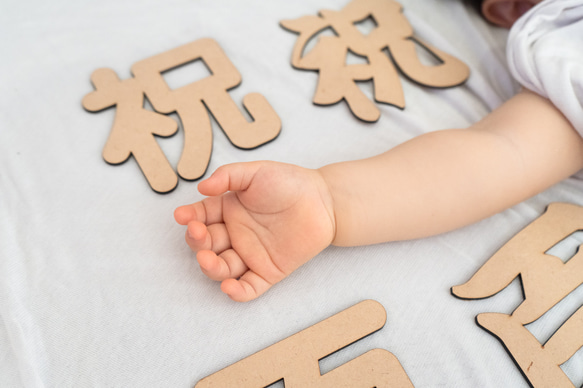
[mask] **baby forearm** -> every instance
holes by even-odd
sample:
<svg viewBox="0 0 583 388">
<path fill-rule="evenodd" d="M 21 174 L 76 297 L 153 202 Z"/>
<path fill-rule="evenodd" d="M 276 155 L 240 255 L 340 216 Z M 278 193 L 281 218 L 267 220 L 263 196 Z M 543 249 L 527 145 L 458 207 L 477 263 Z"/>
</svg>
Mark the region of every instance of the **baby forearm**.
<svg viewBox="0 0 583 388">
<path fill-rule="evenodd" d="M 517 160 L 507 163 L 491 156 L 501 153 L 494 150 L 496 139 L 464 130 L 446 130 L 423 135 L 378 156 L 368 159 L 331 165 L 321 170 L 331 189 L 335 209 L 336 227 L 335 245 L 348 246 L 424 237 L 456 228 L 503 209 L 500 196 L 508 189 L 501 189 L 516 179 L 521 179 Z M 496 184 L 484 178 L 491 175 L 500 183 Z M 479 143 L 478 150 L 472 151 L 473 145 Z M 507 157 L 511 156 L 511 150 L 506 150 Z"/>
<path fill-rule="evenodd" d="M 566 120 L 548 101 L 531 93 L 521 93 L 470 129 L 456 129 L 433 132 L 417 137 L 382 154 L 365 160 L 339 163 L 320 168 L 320 172 L 328 184 L 333 198 L 336 227 L 335 245 L 358 245 L 423 237 L 448 231 L 490 216 L 526 199 L 583 168 L 583 141 Z"/>
</svg>

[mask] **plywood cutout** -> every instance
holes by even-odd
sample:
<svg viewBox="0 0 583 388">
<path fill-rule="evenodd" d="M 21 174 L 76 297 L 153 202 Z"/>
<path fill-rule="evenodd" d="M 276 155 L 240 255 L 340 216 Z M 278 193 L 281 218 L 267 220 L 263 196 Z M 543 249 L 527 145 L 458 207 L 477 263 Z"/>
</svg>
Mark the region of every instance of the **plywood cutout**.
<svg viewBox="0 0 583 388">
<path fill-rule="evenodd" d="M 286 388 L 335 388 L 339 387 L 362 388 L 414 387 L 396 357 L 386 350 L 374 349 L 321 376 L 318 361 L 331 354 L 382 328 L 386 321 L 386 311 L 377 301 L 368 300 L 359 303 L 333 316 L 287 338 L 199 381 L 194 388 L 228 387 L 247 388 L 263 388 L 283 379 Z"/>
<path fill-rule="evenodd" d="M 476 320 L 479 325 L 499 339 L 531 385 L 536 388 L 576 388 L 570 379 L 565 375 L 560 366 L 572 357 L 583 345 L 583 306 L 563 324 L 543 346 L 516 318 L 505 314 L 489 313 L 478 314 Z"/>
<path fill-rule="evenodd" d="M 133 78 L 121 82 L 111 69 L 98 69 L 91 77 L 96 90 L 84 98 L 83 105 L 87 110 L 98 111 L 115 105 L 117 109 L 114 124 L 103 154 L 106 161 L 113 164 L 121 163 L 133 154 L 153 189 L 158 192 L 167 192 L 173 189 L 178 182 L 176 174 L 163 154 L 152 135 L 168 136 L 176 133 L 177 123 L 162 114 L 177 113 L 184 129 L 184 146 L 177 168 L 178 175 L 187 180 L 194 180 L 203 176 L 209 164 L 212 147 L 212 133 L 209 112 L 212 114 L 233 145 L 243 149 L 253 149 L 274 139 L 281 131 L 281 120 L 268 102 L 261 94 L 253 93 L 246 95 L 242 104 L 254 121 L 248 122 L 227 91 L 241 84 L 240 74 L 215 40 L 206 38 L 198 40 L 135 63 L 132 67 Z M 207 77 L 173 90 L 165 82 L 162 73 L 201 59 L 212 74 Z M 158 113 L 146 110 L 143 106 L 144 94 L 148 99 Z"/>
<path fill-rule="evenodd" d="M 467 283 L 452 288 L 452 294 L 463 299 L 478 299 L 492 296 L 508 286 L 518 276 L 522 283 L 524 300 L 511 315 L 488 313 L 478 315 L 477 320 L 478 324 L 500 339 L 530 383 L 535 387 L 572 387 L 573 385 L 559 366 L 574 355 L 583 345 L 583 307 L 563 324 L 545 344 L 541 345 L 524 326 L 538 319 L 583 283 L 583 250 L 579 250 L 566 262 L 547 253 L 554 245 L 583 228 L 583 207 L 564 203 L 554 203 L 549 205 L 545 213 L 517 234 L 489 259 Z"/>
<path fill-rule="evenodd" d="M 396 67 L 408 78 L 424 86 L 443 88 L 461 85 L 469 76 L 469 67 L 456 58 L 434 47 L 414 36 L 412 28 L 403 14 L 401 4 L 392 0 L 353 0 L 340 11 L 324 10 L 320 11 L 318 16 L 306 16 L 291 20 L 281 21 L 280 25 L 289 31 L 300 34 L 293 49 L 291 64 L 294 68 L 319 71 L 319 79 L 313 102 L 318 105 L 329 105 L 345 100 L 353 114 L 358 118 L 367 122 L 376 122 L 380 116 L 380 111 L 357 86 L 356 82 L 372 80 L 374 84 L 374 98 L 376 102 L 390 104 L 401 108 L 405 108 L 405 100 Z M 319 39 L 314 48 L 304 55 L 306 44 L 320 32 L 327 29 L 332 29 L 336 36 L 324 36 Z M 440 63 L 436 65 L 424 65 L 418 56 L 416 46 L 429 52 Z M 363 35 L 358 29 L 355 24 L 368 19 L 374 21 L 376 27 L 369 35 Z M 367 64 L 345 64 L 348 52 L 366 58 Z"/>
<path fill-rule="evenodd" d="M 113 106 L 117 107 L 115 119 L 108 139 L 103 150 L 102 155 L 106 162 L 112 164 L 120 164 L 126 161 L 133 155 L 153 190 L 163 193 L 173 190 L 178 182 L 177 176 L 153 135 L 162 136 L 170 136 L 177 132 L 178 127 L 176 122 L 169 117 L 144 109 L 144 95 L 141 87 L 136 79 L 132 78 L 121 81 L 112 69 L 97 69 L 91 76 L 91 80 L 96 90 L 85 96 L 82 103 L 84 108 L 94 113 Z"/>
</svg>

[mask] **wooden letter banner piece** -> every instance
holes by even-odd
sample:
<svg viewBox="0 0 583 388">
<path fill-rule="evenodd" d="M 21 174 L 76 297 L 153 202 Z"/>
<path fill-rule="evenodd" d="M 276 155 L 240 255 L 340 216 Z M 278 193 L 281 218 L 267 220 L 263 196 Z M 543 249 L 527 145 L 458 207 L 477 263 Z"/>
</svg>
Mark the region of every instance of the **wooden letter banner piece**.
<svg viewBox="0 0 583 388">
<path fill-rule="evenodd" d="M 165 114 L 176 112 L 182 121 L 184 132 L 184 144 L 182 154 L 177 167 L 178 175 L 187 180 L 199 179 L 205 172 L 210 159 L 212 147 L 212 132 L 208 109 L 234 146 L 244 149 L 252 149 L 273 140 L 280 133 L 281 123 L 279 117 L 264 97 L 257 93 L 247 94 L 243 100 L 243 105 L 255 121 L 248 123 L 227 91 L 241 84 L 241 76 L 217 42 L 211 39 L 201 39 L 135 63 L 132 67 L 133 78 L 121 81 L 111 69 L 97 69 L 91 77 L 95 90 L 82 99 L 84 108 L 90 111 L 98 111 L 113 106 L 117 107 L 115 120 L 108 140 L 103 152 L 104 159 L 109 163 L 120 164 L 133 155 L 153 190 L 163 193 L 173 190 L 178 182 L 176 174 L 163 154 L 152 135 L 169 136 L 176 132 L 177 124 L 171 118 L 146 110 L 143 105 L 144 93 L 156 111 Z M 210 71 L 210 76 L 171 91 L 161 74 L 197 60 L 202 60 Z"/>
<path fill-rule="evenodd" d="M 280 21 L 281 26 L 287 30 L 300 34 L 293 49 L 291 64 L 294 68 L 319 71 L 319 79 L 313 102 L 319 105 L 332 105 L 344 99 L 355 117 L 367 122 L 376 122 L 380 116 L 380 111 L 364 94 L 354 82 L 374 80 L 374 101 L 404 108 L 405 102 L 403 92 L 397 72 L 390 58 L 405 76 L 421 85 L 442 88 L 460 85 L 469 77 L 469 68 L 458 59 L 414 37 L 412 28 L 402 12 L 402 6 L 394 0 L 352 0 L 342 11 L 323 10 L 319 12 L 319 16 L 305 16 L 297 19 Z M 416 45 L 422 47 L 439 60 L 440 64 L 433 66 L 424 65 L 417 56 Z M 325 36 L 320 38 L 314 48 L 303 56 L 306 44 L 317 34 L 330 27 L 337 36 Z M 375 22 L 376 28 L 366 36 L 361 33 L 354 24 L 370 18 Z M 367 59 L 367 64 L 345 64 L 348 52 L 356 54 Z"/>
<path fill-rule="evenodd" d="M 104 68 L 93 72 L 91 80 L 96 90 L 86 95 L 83 101 L 84 108 L 90 111 L 96 112 L 113 106 L 117 107 L 115 119 L 108 139 L 102 152 L 102 156 L 107 163 L 114 164 L 120 164 L 126 161 L 133 155 L 153 190 L 160 192 L 167 192 L 173 190 L 178 183 L 178 179 L 172 167 L 156 141 L 153 135 L 164 136 L 170 136 L 177 132 L 178 127 L 176 122 L 169 117 L 144 109 L 144 95 L 141 86 L 137 79 L 133 78 L 121 81 L 113 70 Z"/>
<path fill-rule="evenodd" d="M 318 360 L 323 358 L 382 328 L 386 321 L 386 311 L 377 301 L 368 300 L 359 303 L 333 316 L 287 338 L 199 381 L 194 388 L 228 387 L 247 388 L 263 388 L 283 379 L 286 388 L 337 388 L 404 387 L 413 388 L 412 384 L 396 357 L 386 350 L 374 349 L 321 376 Z"/>
<path fill-rule="evenodd" d="M 583 251 L 580 250 L 566 262 L 546 252 L 557 243 L 576 232 L 583 229 L 583 207 L 561 203 L 553 203 L 547 208 L 546 212 L 515 236 L 490 258 L 467 283 L 452 288 L 453 295 L 466 299 L 478 299 L 492 296 L 506 287 L 518 276 L 522 282 L 524 300 L 511 315 L 492 313 L 479 314 L 476 319 L 479 325 L 497 337 L 503 344 L 530 383 L 534 387 L 575 387 L 559 366 L 574 355 L 583 345 L 583 306 L 567 319 L 545 344 L 541 345 L 524 325 L 535 321 L 583 283 Z"/>
</svg>

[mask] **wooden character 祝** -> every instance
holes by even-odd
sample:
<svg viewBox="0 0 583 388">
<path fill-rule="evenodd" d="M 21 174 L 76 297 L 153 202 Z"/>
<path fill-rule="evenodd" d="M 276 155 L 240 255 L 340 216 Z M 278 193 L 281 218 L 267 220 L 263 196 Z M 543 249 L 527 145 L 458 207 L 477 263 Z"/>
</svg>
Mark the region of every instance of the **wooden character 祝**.
<svg viewBox="0 0 583 388">
<path fill-rule="evenodd" d="M 171 118 L 143 109 L 144 93 L 157 112 L 167 114 L 176 112 L 182 121 L 184 132 L 184 146 L 177 168 L 178 173 L 183 179 L 192 180 L 200 178 L 205 172 L 210 159 L 212 147 L 212 132 L 208 109 L 234 146 L 244 149 L 252 149 L 272 140 L 278 135 L 281 128 L 281 121 L 271 106 L 263 96 L 257 93 L 247 94 L 242 103 L 254 120 L 249 123 L 227 92 L 241 83 L 241 76 L 215 40 L 201 39 L 135 63 L 132 67 L 133 78 L 121 82 L 111 69 L 98 69 L 91 77 L 96 90 L 84 97 L 83 106 L 90 111 L 96 111 L 112 106 L 117 106 L 117 113 L 110 137 L 103 153 L 105 160 L 113 164 L 123 163 L 131 154 L 135 157 L 152 188 L 158 192 L 168 192 L 177 185 L 177 177 L 152 135 L 167 136 L 176 133 L 177 125 Z M 172 91 L 162 76 L 163 73 L 196 60 L 202 60 L 211 72 L 209 76 Z"/>
</svg>

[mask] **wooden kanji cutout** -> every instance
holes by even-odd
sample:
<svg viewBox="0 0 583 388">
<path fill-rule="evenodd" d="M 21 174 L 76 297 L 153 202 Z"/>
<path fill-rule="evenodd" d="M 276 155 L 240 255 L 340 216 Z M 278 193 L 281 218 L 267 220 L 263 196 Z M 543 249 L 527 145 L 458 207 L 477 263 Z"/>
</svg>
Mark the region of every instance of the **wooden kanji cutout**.
<svg viewBox="0 0 583 388">
<path fill-rule="evenodd" d="M 477 323 L 500 340 L 532 386 L 536 388 L 576 388 L 559 366 L 564 363 L 574 355 L 583 345 L 583 307 L 580 307 L 546 342 L 543 346 L 515 317 L 504 314 L 492 313 L 479 314 L 476 319 Z"/>
<path fill-rule="evenodd" d="M 91 76 L 91 80 L 96 90 L 85 96 L 82 102 L 84 108 L 93 112 L 97 112 L 115 105 L 117 107 L 114 122 L 108 139 L 102 153 L 104 160 L 111 164 L 121 164 L 133 155 L 153 190 L 162 193 L 168 192 L 174 189 L 178 182 L 177 176 L 169 162 L 156 141 L 153 135 L 164 136 L 170 136 L 177 132 L 178 126 L 174 120 L 166 116 L 144 109 L 144 95 L 141 87 L 136 79 L 132 78 L 121 81 L 112 69 L 97 69 Z"/>
<path fill-rule="evenodd" d="M 489 259 L 467 283 L 452 288 L 452 294 L 463 299 L 479 299 L 492 296 L 508 286 L 515 278 L 520 277 L 525 300 L 510 315 L 493 313 L 479 314 L 476 319 L 478 324 L 500 339 L 527 379 L 535 387 L 573 387 L 572 383 L 562 371 L 560 365 L 574 355 L 583 345 L 583 306 L 566 321 L 543 346 L 523 325 L 534 322 L 583 283 L 583 251 L 579 250 L 566 262 L 548 253 L 549 249 L 562 240 L 583 229 L 583 207 L 564 203 L 551 203 L 545 213 L 526 227 L 503 246 Z"/>
<path fill-rule="evenodd" d="M 386 311 L 377 301 L 366 300 L 285 339 L 199 381 L 194 388 L 228 387 L 247 388 L 262 388 L 283 379 L 286 388 L 335 388 L 339 387 L 354 388 L 362 388 L 414 387 L 396 357 L 388 351 L 381 349 L 374 349 L 340 366 L 321 376 L 318 361 L 335 352 L 382 328 L 386 321 Z"/>
<path fill-rule="evenodd" d="M 198 40 L 141 61 L 132 66 L 132 73 L 141 80 L 145 92 L 155 109 L 163 113 L 177 112 L 182 121 L 185 134 L 183 151 L 177 169 L 179 175 L 184 179 L 193 180 L 200 178 L 205 172 L 209 162 L 212 148 L 212 134 L 210 120 L 206 110 L 210 111 L 232 143 L 239 148 L 252 149 L 272 140 L 280 133 L 281 121 L 269 103 L 261 94 L 251 93 L 244 97 L 243 104 L 255 122 L 247 122 L 237 106 L 227 92 L 241 83 L 241 75 L 215 40 L 206 38 Z M 198 59 L 202 59 L 212 74 L 203 79 L 181 87 L 172 91 L 162 77 L 162 73 Z"/>
<path fill-rule="evenodd" d="M 192 180 L 200 178 L 208 168 L 212 147 L 212 131 L 208 110 L 215 118 L 233 145 L 243 149 L 252 149 L 273 140 L 281 131 L 281 120 L 268 102 L 260 93 L 250 93 L 243 98 L 243 105 L 254 121 L 249 123 L 227 92 L 241 83 L 241 75 L 214 39 L 201 39 L 138 62 L 132 68 L 133 78 L 121 81 L 111 69 L 99 69 L 92 74 L 92 81 L 96 90 L 88 94 L 83 100 L 83 106 L 90 111 L 98 111 L 113 106 L 117 107 L 116 116 L 109 139 L 103 151 L 104 160 L 112 164 L 120 164 L 133 155 L 153 189 L 161 193 L 171 191 L 178 182 L 177 176 L 155 140 L 154 136 L 169 136 L 177 132 L 177 123 L 169 117 L 144 109 L 144 93 L 157 112 L 166 114 L 177 112 L 182 122 L 184 130 L 184 146 L 177 168 L 178 173 L 183 179 Z M 197 60 L 202 60 L 211 72 L 209 76 L 171 91 L 161 74 Z"/>
<path fill-rule="evenodd" d="M 404 95 L 396 69 L 391 60 L 406 77 L 424 86 L 443 88 L 461 85 L 469 76 L 469 68 L 458 59 L 414 37 L 412 28 L 403 14 L 401 5 L 393 0 L 353 0 L 340 11 L 323 10 L 319 12 L 319 16 L 305 16 L 297 19 L 280 21 L 281 26 L 288 30 L 300 34 L 293 49 L 291 64 L 294 68 L 319 71 L 319 80 L 313 103 L 321 105 L 329 105 L 345 100 L 356 117 L 364 121 L 373 122 L 379 119 L 380 111 L 364 94 L 354 82 L 359 81 L 373 80 L 375 101 L 394 105 L 400 108 L 405 108 Z M 425 49 L 441 62 L 434 66 L 423 65 L 416 52 L 416 45 Z M 318 33 L 330 27 L 337 35 L 321 37 L 314 48 L 304 56 L 305 45 Z M 354 24 L 371 17 L 377 26 L 369 35 L 363 35 Z M 366 58 L 369 63 L 347 65 L 345 61 L 348 51 Z"/>
<path fill-rule="evenodd" d="M 452 288 L 453 295 L 465 299 L 479 299 L 492 296 L 506 287 L 517 277 L 521 278 L 525 299 L 512 315 L 522 324 L 528 324 L 539 318 L 548 310 L 583 283 L 583 250 L 578 251 L 566 264 L 559 258 L 545 253 L 554 245 L 566 237 L 583 228 L 583 207 L 564 203 L 551 203 L 545 213 L 526 227 L 503 246 L 489 259 L 467 283 Z"/>
</svg>

